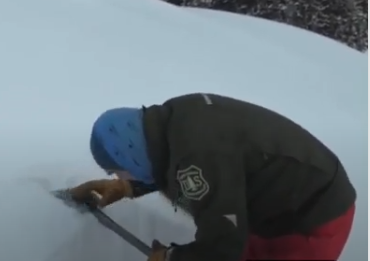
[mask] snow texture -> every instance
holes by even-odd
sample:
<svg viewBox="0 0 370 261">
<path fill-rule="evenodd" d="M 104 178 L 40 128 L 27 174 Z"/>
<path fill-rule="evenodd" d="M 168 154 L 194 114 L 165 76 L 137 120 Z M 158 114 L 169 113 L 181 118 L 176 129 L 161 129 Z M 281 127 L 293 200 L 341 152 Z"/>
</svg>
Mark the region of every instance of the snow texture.
<svg viewBox="0 0 370 261">
<path fill-rule="evenodd" d="M 151 0 L 0 0 L 0 174 L 0 260 L 15 261 L 63 261 L 67 260 L 112 261 L 122 260 L 133 261 L 146 260 L 142 255 L 111 232 L 100 226 L 92 216 L 79 214 L 48 195 L 47 190 L 71 186 L 90 179 L 105 177 L 90 157 L 88 145 L 91 124 L 103 110 L 120 105 L 136 106 L 160 103 L 170 97 L 191 92 L 213 92 L 240 98 L 263 105 L 291 117 L 320 138 L 340 156 L 358 191 L 357 211 L 354 229 L 341 260 L 365 260 L 367 247 L 367 56 L 328 39 L 290 27 L 249 18 L 248 30 L 240 30 L 247 21 L 233 15 L 198 13 L 188 9 L 181 9 L 159 1 Z M 111 217 L 149 244 L 154 237 L 165 243 L 175 242 L 182 243 L 192 240 L 194 231 L 192 221 L 182 213 L 174 213 L 173 208 L 156 193 L 137 200 L 119 202 L 106 210 Z M 306 45 L 295 45 L 293 41 L 303 41 Z"/>
<path fill-rule="evenodd" d="M 343 43 L 364 53 L 368 47 L 368 0 L 312 0 L 308 1 L 304 0 L 225 0 L 164 0 L 166 1 L 181 6 L 204 8 L 243 14 L 250 16 L 268 19 L 277 22 L 287 24 L 308 30 L 325 36 Z"/>
</svg>

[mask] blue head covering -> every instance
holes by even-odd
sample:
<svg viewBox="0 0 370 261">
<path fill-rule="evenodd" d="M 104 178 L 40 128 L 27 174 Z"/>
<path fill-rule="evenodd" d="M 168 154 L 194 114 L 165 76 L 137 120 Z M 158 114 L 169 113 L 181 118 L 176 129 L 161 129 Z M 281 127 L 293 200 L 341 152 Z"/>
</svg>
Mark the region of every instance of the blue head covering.
<svg viewBox="0 0 370 261">
<path fill-rule="evenodd" d="M 143 110 L 136 108 L 118 108 L 105 111 L 96 121 L 93 126 L 90 142 L 90 146 L 91 152 L 95 160 L 103 169 L 120 170 L 128 171 L 136 180 L 149 184 L 155 183 L 152 176 L 152 166 L 147 151 L 147 146 L 143 126 Z"/>
</svg>

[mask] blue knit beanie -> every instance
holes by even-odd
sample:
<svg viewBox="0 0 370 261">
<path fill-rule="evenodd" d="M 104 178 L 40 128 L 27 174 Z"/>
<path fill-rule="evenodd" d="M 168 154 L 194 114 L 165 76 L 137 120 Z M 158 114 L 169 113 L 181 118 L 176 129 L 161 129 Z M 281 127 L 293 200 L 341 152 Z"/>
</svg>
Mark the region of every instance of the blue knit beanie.
<svg viewBox="0 0 370 261">
<path fill-rule="evenodd" d="M 91 153 L 98 165 L 107 170 L 123 170 L 127 171 L 137 180 L 149 184 L 153 184 L 154 180 L 152 176 L 152 166 L 147 151 L 147 146 L 143 126 L 143 110 L 138 108 L 117 108 L 106 111 L 94 123 L 91 135 L 90 144 Z"/>
</svg>

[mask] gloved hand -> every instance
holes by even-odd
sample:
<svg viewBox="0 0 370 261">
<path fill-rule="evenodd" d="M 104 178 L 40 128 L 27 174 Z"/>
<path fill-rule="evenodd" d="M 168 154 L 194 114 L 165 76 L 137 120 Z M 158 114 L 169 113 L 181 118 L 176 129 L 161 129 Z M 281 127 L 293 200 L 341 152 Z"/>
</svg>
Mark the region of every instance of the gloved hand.
<svg viewBox="0 0 370 261">
<path fill-rule="evenodd" d="M 166 258 L 166 253 L 168 248 L 160 243 L 158 240 L 154 240 L 152 243 L 152 251 L 150 255 L 149 256 L 147 261 L 167 261 Z"/>
<path fill-rule="evenodd" d="M 69 191 L 73 199 L 77 202 L 81 203 L 85 203 L 89 201 L 94 198 L 98 207 L 104 207 L 113 203 L 125 197 L 132 197 L 133 193 L 130 183 L 126 180 L 116 179 L 103 179 L 101 180 L 94 180 L 86 182 L 76 187 L 70 189 Z M 99 196 L 97 197 L 96 192 Z"/>
</svg>

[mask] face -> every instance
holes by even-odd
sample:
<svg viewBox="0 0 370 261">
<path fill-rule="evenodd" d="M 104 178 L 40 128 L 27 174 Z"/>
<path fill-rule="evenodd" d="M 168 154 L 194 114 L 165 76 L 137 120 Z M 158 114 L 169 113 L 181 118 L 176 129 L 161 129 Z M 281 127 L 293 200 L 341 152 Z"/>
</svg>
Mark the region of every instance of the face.
<svg viewBox="0 0 370 261">
<path fill-rule="evenodd" d="M 109 175 L 115 175 L 119 178 L 125 180 L 134 180 L 133 176 L 127 171 L 117 170 L 106 170 L 106 173 Z"/>
</svg>

